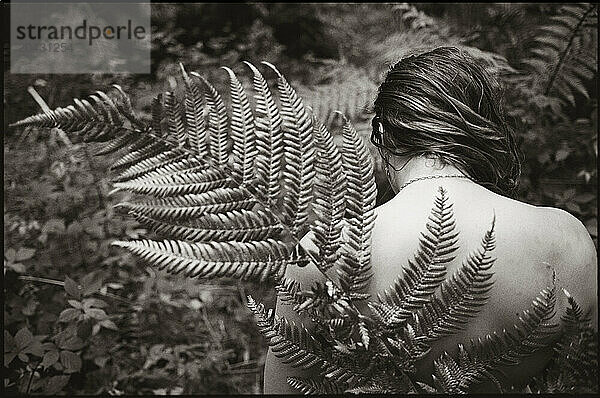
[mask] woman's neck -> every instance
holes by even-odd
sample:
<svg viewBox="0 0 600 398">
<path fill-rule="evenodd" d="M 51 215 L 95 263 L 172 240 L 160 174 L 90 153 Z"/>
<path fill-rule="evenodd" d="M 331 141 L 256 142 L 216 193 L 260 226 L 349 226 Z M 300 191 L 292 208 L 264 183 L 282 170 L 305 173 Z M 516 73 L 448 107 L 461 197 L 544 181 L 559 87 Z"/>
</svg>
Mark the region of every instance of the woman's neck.
<svg viewBox="0 0 600 398">
<path fill-rule="evenodd" d="M 389 174 L 390 182 L 397 193 L 399 188 L 410 181 L 418 178 L 430 176 L 443 176 L 466 175 L 465 173 L 451 164 L 442 164 L 440 160 L 421 156 L 419 157 L 415 157 L 409 160 L 403 168 L 401 164 L 402 171 L 395 172 L 392 167 L 389 168 L 390 176 Z M 394 168 L 399 169 L 399 168 L 395 163 Z"/>
</svg>

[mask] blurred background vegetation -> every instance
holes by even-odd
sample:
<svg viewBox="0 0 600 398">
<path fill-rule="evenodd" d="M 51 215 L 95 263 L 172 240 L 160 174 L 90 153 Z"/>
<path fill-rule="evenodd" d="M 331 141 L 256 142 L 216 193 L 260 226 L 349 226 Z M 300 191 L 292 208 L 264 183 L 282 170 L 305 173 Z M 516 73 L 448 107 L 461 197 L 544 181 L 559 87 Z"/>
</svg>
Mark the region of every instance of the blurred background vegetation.
<svg viewBox="0 0 600 398">
<path fill-rule="evenodd" d="M 460 46 L 486 64 L 504 84 L 506 106 L 523 152 L 524 168 L 517 198 L 532 204 L 564 208 L 581 220 L 597 243 L 597 6 L 590 4 L 400 4 L 152 4 L 152 73 L 148 75 L 11 75 L 5 56 L 4 195 L 4 384 L 6 391 L 51 394 L 154 394 L 261 393 L 265 346 L 244 303 L 247 291 L 271 306 L 275 301 L 271 287 L 233 281 L 196 281 L 158 273 L 108 244 L 113 240 L 145 233 L 136 223 L 114 212 L 108 170 L 112 158 L 90 156 L 87 147 L 58 130 L 46 131 L 7 129 L 8 124 L 40 111 L 27 89 L 32 86 L 51 108 L 68 105 L 73 100 L 118 83 L 133 97 L 136 109 L 148 114 L 152 97 L 159 92 L 180 89 L 179 62 L 209 78 L 222 93 L 226 93 L 226 73 L 218 67 L 231 66 L 241 77 L 250 75 L 240 61 L 270 61 L 282 71 L 319 117 L 335 130 L 338 122 L 332 112 L 337 109 L 346 113 L 368 141 L 372 105 L 378 85 L 390 65 L 404 55 L 444 45 Z M 392 197 L 376 157 L 379 204 Z"/>
</svg>

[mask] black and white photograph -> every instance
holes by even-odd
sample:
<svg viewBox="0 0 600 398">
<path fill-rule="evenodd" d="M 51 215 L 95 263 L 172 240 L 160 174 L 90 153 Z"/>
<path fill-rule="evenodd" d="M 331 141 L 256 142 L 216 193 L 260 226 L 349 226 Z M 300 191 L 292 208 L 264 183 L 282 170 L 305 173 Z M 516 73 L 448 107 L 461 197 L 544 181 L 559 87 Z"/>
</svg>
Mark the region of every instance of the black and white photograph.
<svg viewBox="0 0 600 398">
<path fill-rule="evenodd" d="M 111 0 L 71 1 L 14 0 L 1 3 L 3 40 L 4 240 L 3 303 L 3 396 L 77 396 L 381 394 L 598 394 L 598 264 L 597 260 L 598 118 L 598 3 L 286 3 L 264 2 L 179 3 Z"/>
</svg>

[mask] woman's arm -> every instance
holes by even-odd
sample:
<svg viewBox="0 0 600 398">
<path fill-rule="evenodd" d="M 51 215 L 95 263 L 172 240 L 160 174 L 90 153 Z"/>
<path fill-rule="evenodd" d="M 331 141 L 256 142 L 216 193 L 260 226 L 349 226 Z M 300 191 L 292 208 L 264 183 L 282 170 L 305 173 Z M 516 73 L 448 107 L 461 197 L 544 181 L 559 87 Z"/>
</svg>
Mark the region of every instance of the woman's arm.
<svg viewBox="0 0 600 398">
<path fill-rule="evenodd" d="M 316 369 L 304 370 L 283 364 L 269 349 L 266 359 L 264 374 L 264 394 L 299 394 L 300 392 L 289 385 L 286 381 L 288 377 L 292 377 L 309 378 L 318 376 L 318 372 Z M 312 262 L 305 267 L 301 268 L 294 265 L 288 266 L 285 273 L 286 277 L 294 279 L 300 283 L 303 290 L 309 289 L 313 282 L 319 280 L 326 280 L 321 273 Z M 292 305 L 283 304 L 279 298 L 277 299 L 276 312 L 277 316 L 284 316 L 287 320 L 292 321 L 298 325 L 303 324 L 309 330 L 313 327 L 312 323 L 308 317 L 301 316 L 292 309 Z M 301 241 L 303 248 L 314 252 L 316 248 L 312 242 L 312 233 L 308 233 Z"/>
</svg>

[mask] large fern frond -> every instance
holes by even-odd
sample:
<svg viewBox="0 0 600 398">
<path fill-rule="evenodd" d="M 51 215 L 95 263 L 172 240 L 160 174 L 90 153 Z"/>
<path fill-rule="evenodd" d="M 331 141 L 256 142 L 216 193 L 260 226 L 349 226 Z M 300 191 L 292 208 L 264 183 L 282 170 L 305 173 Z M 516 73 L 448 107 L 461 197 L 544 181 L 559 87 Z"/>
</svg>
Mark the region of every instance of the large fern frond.
<svg viewBox="0 0 600 398">
<path fill-rule="evenodd" d="M 26 119 L 16 125 L 37 125 L 43 127 L 64 127 L 65 131 L 82 134 L 86 140 L 110 141 L 99 150 L 104 153 L 128 149 L 112 166 L 116 191 L 126 191 L 143 196 L 118 205 L 159 235 L 196 243 L 208 241 L 219 242 L 219 253 L 228 255 L 228 259 L 197 258 L 198 264 L 182 256 L 181 249 L 188 246 L 166 244 L 150 247 L 148 243 L 119 244 L 162 268 L 171 254 L 178 265 L 165 269 L 178 272 L 184 268 L 202 269 L 199 264 L 226 263 L 217 273 L 226 275 L 238 259 L 250 267 L 262 261 L 242 261 L 238 248 L 266 246 L 276 251 L 285 246 L 290 261 L 277 257 L 273 260 L 282 264 L 303 264 L 306 260 L 299 261 L 296 254 L 303 252 L 299 242 L 311 225 L 307 223 L 312 204 L 317 217 L 314 227 L 323 253 L 307 253 L 316 264 L 332 264 L 339 255 L 339 234 L 344 207 L 342 198 L 343 186 L 338 186 L 344 165 L 339 154 L 330 158 L 319 169 L 320 181 L 326 180 L 333 169 L 335 178 L 328 185 L 335 193 L 333 202 L 328 203 L 323 188 L 319 200 L 313 204 L 313 187 L 316 174 L 314 133 L 311 115 L 296 92 L 273 65 L 264 63 L 277 74 L 278 107 L 265 79 L 255 66 L 247 63 L 253 73 L 255 108 L 254 113 L 242 84 L 230 68 L 224 67 L 229 77 L 231 108 L 230 116 L 220 95 L 209 82 L 196 73 L 188 73 L 180 66 L 185 90 L 182 104 L 172 91 L 153 99 L 151 122 L 147 127 L 134 113 L 128 96 L 116 85 L 117 94 L 112 98 L 101 92 L 92 95 L 89 100 L 75 100 L 75 105 Z M 359 147 L 360 153 L 351 162 L 356 182 L 350 199 L 355 201 L 355 215 L 372 214 L 374 185 L 361 174 L 360 163 L 366 161 L 364 147 Z M 362 262 L 367 268 L 369 222 L 362 234 L 358 219 L 355 227 L 359 232 L 347 239 L 356 248 L 361 250 Z M 322 135 L 323 153 L 336 149 L 331 138 Z M 216 253 L 198 249 L 194 255 L 212 255 Z M 204 120 L 208 109 L 208 138 Z M 355 151 L 352 141 L 345 150 Z M 197 85 L 200 81 L 206 86 L 204 91 Z M 262 274 L 263 267 L 253 274 Z M 203 274 L 195 271 L 188 274 Z"/>
</svg>

